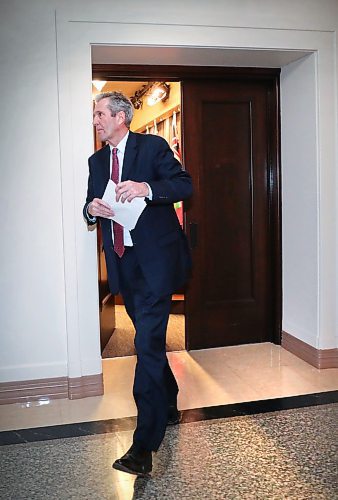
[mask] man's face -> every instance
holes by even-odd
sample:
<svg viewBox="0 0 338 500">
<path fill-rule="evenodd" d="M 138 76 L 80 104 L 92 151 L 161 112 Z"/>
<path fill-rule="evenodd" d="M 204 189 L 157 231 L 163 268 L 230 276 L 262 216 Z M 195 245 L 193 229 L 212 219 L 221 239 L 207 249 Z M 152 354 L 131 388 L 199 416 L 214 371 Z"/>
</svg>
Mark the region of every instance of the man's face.
<svg viewBox="0 0 338 500">
<path fill-rule="evenodd" d="M 101 141 L 107 141 L 115 146 L 115 141 L 119 138 L 121 131 L 124 126 L 124 121 L 125 117 L 123 111 L 118 112 L 115 116 L 111 116 L 111 111 L 107 106 L 109 99 L 105 98 L 96 103 L 93 115 L 93 123 L 96 128 L 98 134 Z"/>
</svg>

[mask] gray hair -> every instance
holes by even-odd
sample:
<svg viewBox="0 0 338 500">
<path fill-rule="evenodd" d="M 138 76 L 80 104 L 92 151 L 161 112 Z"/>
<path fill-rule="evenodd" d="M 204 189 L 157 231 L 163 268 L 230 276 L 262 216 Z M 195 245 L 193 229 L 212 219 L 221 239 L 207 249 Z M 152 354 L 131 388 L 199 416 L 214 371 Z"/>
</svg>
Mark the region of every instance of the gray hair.
<svg viewBox="0 0 338 500">
<path fill-rule="evenodd" d="M 110 110 L 113 117 L 120 111 L 123 111 L 125 114 L 125 125 L 129 128 L 132 120 L 134 111 L 132 103 L 124 94 L 120 92 L 115 91 L 113 92 L 107 92 L 99 94 L 95 96 L 95 102 L 97 103 L 103 99 L 108 98 L 109 100 L 107 106 Z"/>
</svg>

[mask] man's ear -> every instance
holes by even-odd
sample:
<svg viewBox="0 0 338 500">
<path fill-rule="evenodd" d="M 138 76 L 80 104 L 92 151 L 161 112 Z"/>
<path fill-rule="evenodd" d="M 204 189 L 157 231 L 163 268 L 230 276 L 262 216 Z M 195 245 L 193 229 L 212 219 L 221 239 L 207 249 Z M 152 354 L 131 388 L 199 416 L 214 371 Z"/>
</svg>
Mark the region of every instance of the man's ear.
<svg viewBox="0 0 338 500">
<path fill-rule="evenodd" d="M 118 119 L 118 123 L 121 124 L 125 123 L 125 112 L 123 111 L 119 111 L 117 114 Z"/>
</svg>

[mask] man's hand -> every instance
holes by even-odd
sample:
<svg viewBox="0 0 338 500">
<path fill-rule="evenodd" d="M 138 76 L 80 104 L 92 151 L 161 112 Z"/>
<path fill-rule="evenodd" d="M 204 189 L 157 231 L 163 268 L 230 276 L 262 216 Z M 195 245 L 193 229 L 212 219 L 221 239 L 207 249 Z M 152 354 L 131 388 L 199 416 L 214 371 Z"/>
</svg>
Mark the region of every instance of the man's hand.
<svg viewBox="0 0 338 500">
<path fill-rule="evenodd" d="M 149 190 L 147 185 L 143 182 L 136 182 L 130 180 L 124 181 L 117 184 L 116 189 L 116 201 L 120 200 L 124 203 L 126 200 L 130 202 L 136 197 L 147 197 L 149 194 Z"/>
<path fill-rule="evenodd" d="M 103 199 L 94 198 L 92 202 L 89 204 L 87 209 L 89 214 L 95 217 L 98 217 L 109 218 L 115 215 L 112 209 L 109 204 L 102 200 Z"/>
</svg>

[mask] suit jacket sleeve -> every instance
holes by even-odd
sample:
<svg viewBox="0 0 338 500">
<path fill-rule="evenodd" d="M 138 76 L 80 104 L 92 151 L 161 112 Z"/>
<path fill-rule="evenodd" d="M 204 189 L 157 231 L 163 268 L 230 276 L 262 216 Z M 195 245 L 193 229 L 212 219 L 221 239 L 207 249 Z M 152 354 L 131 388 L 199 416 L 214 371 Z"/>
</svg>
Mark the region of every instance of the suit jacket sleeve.
<svg viewBox="0 0 338 500">
<path fill-rule="evenodd" d="M 155 180 L 151 180 L 147 181 L 151 188 L 152 192 L 152 201 L 148 200 L 148 204 L 171 204 L 189 198 L 192 193 L 192 183 L 190 175 L 185 171 L 182 168 L 181 164 L 176 160 L 172 151 L 165 140 L 155 135 L 157 151 L 154 160 L 155 164 L 154 169 L 156 175 Z"/>
<path fill-rule="evenodd" d="M 89 218 L 88 211 L 88 206 L 90 202 L 94 199 L 93 184 L 92 178 L 90 160 L 89 162 L 89 173 L 88 184 L 86 202 L 83 208 L 83 215 L 88 225 L 92 225 L 96 224 L 97 220 L 95 217 L 91 219 Z"/>
</svg>

